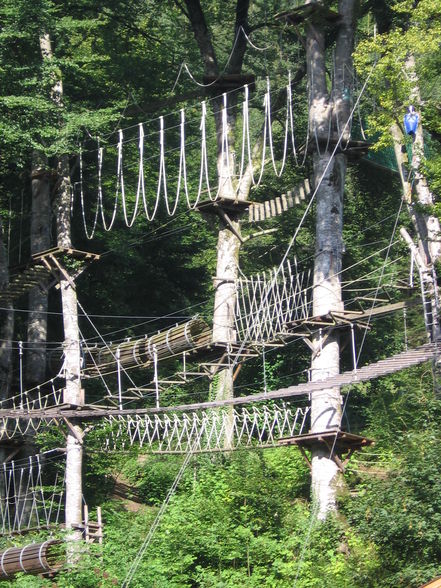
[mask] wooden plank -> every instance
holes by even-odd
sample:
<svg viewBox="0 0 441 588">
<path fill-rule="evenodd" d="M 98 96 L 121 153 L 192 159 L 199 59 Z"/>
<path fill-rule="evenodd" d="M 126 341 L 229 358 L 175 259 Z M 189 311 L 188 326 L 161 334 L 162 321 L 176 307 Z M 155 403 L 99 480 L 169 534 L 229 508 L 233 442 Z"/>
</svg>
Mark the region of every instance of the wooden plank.
<svg viewBox="0 0 441 588">
<path fill-rule="evenodd" d="M 288 204 L 287 197 L 286 199 L 286 194 L 282 194 L 281 196 L 281 200 L 282 206 L 283 211 L 287 211 L 289 209 Z"/>
<path fill-rule="evenodd" d="M 318 382 L 307 382 L 265 393 L 260 393 L 231 399 L 158 408 L 132 409 L 115 410 L 117 409 L 91 411 L 87 409 L 71 411 L 67 410 L 49 409 L 37 411 L 26 412 L 8 409 L 0 409 L 0 417 L 6 417 L 26 419 L 37 418 L 48 420 L 62 415 L 69 417 L 93 418 L 112 415 L 151 414 L 178 411 L 186 411 L 216 408 L 223 406 L 243 405 L 263 401 L 267 401 L 309 394 L 332 387 L 339 387 L 351 385 L 394 373 L 403 369 L 415 366 L 433 359 L 438 353 L 437 344 L 430 343 L 413 349 L 408 350 L 396 355 L 362 367 L 355 371 L 351 370 Z"/>
<path fill-rule="evenodd" d="M 264 218 L 267 219 L 271 218 L 271 208 L 269 200 L 264 203 L 265 209 L 265 214 Z"/>
<path fill-rule="evenodd" d="M 275 217 L 277 215 L 276 208 L 275 200 L 271 200 L 269 201 L 270 205 L 271 215 L 270 213 L 271 218 Z"/>
<path fill-rule="evenodd" d="M 276 197 L 275 202 L 276 209 L 276 213 L 277 215 L 281 215 L 283 211 L 281 198 L 280 197 Z"/>
<path fill-rule="evenodd" d="M 290 189 L 287 193 L 287 201 L 289 208 L 291 208 L 293 207 L 295 203 L 293 197 L 292 191 Z"/>
</svg>

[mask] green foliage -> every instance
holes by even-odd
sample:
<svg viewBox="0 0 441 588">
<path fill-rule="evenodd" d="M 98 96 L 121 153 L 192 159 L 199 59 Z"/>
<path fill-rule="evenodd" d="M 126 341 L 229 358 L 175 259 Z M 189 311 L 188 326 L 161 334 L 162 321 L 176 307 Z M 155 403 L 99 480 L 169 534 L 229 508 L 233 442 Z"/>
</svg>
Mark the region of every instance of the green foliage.
<svg viewBox="0 0 441 588">
<path fill-rule="evenodd" d="M 132 587 L 199 588 L 341 588 L 414 587 L 440 573 L 441 459 L 438 454 L 440 406 L 433 394 L 431 366 L 424 366 L 381 380 L 351 387 L 347 409 L 348 425 L 374 438 L 377 445 L 355 457 L 347 471 L 339 517 L 318 525 L 309 504 L 309 469 L 295 448 L 193 457 L 136 574 Z M 204 96 L 187 76 L 174 85 L 180 64 L 185 60 L 198 80 L 204 72 L 192 31 L 177 2 L 146 0 L 108 1 L 4 0 L 0 8 L 0 157 L 2 218 L 7 219 L 11 197 L 11 264 L 27 250 L 31 155 L 33 148 L 46 155 L 51 169 L 60 154 L 69 153 L 74 179 L 78 173 L 78 145 L 83 142 L 85 173 L 96 170 L 96 135 L 109 147 L 103 182 L 104 196 L 110 211 L 114 192 L 115 128 L 133 126 L 129 139 L 135 138 L 137 123 L 182 106 L 190 107 Z M 81 217 L 74 220 L 75 246 L 104 253 L 100 262 L 78 278 L 78 292 L 99 331 L 114 341 L 146 334 L 198 313 L 209 321 L 212 311 L 217 221 L 208 222 L 183 207 L 172 220 L 162 208 L 153 224 L 137 223 L 129 233 L 119 222 L 111 233 L 99 229 L 92 244 L 82 237 Z M 64 588 L 120 585 L 182 464 L 182 456 L 145 455 L 135 448 L 116 454 L 102 449 L 116 427 L 110 425 L 87 432 L 85 467 L 85 499 L 90 506 L 102 504 L 105 523 L 105 545 L 84 549 L 78 567 L 64 569 L 53 582 Z M 390 145 L 390 123 L 401 120 L 415 83 L 403 76 L 403 64 L 411 48 L 415 55 L 421 93 L 423 124 L 432 133 L 434 145 L 424 169 L 435 192 L 441 185 L 441 167 L 437 144 L 441 130 L 439 112 L 441 67 L 439 1 L 422 0 L 416 4 L 372 1 L 367 7 L 384 16 L 377 38 L 366 38 L 363 20 L 356 55 L 357 73 L 363 81 L 370 73 L 369 96 L 362 104 L 362 114 L 379 149 Z M 363 162 L 348 169 L 345 198 L 345 280 L 367 274 L 366 282 L 345 297 L 346 308 L 357 308 L 365 288 L 375 290 L 400 201 L 398 179 Z M 244 70 L 258 74 L 258 92 L 262 91 L 268 71 L 274 86 L 303 59 L 303 48 L 291 29 L 274 29 L 271 14 L 291 7 L 291 3 L 252 1 L 249 18 L 253 43 L 270 48 L 246 53 Z M 248 275 L 278 264 L 305 208 L 299 206 L 266 224 L 277 232 L 247 241 L 241 251 L 241 269 Z M 310 349 L 295 344 L 266 351 L 264 368 L 268 390 L 303 380 L 310 361 Z M 402 316 L 396 315 L 371 324 L 360 361 L 365 362 L 400 351 L 404 345 Z M 221 68 L 228 61 L 234 31 L 234 2 L 203 1 Z M 251 197 L 258 203 L 292 189 L 311 173 L 291 161 L 281 179 L 269 175 Z M 246 363 L 235 381 L 239 395 L 263 390 L 263 362 L 261 356 Z M 315 234 L 314 219 L 309 215 L 293 247 L 300 269 L 311 269 Z M 175 385 L 160 397 L 163 404 L 208 399 L 207 381 L 195 381 L 190 389 Z M 404 259 L 393 268 L 381 293 L 393 302 L 402 296 L 388 284 L 408 277 L 408 260 L 406 247 L 394 245 L 394 255 Z M 304 142 L 308 115 L 305 79 L 294 88 L 298 140 Z M 134 205 L 136 142 L 127 143 L 127 178 L 129 207 Z M 407 314 L 409 344 L 421 343 L 422 316 L 418 309 Z M 55 427 L 35 438 L 41 450 L 64 445 L 64 435 Z M 39 35 L 49 31 L 53 42 L 53 61 L 43 62 L 39 48 Z M 51 586 L 52 580 L 21 575 L 4 586 Z M 61 75 L 64 87 L 63 108 L 56 108 L 50 96 L 53 81 Z M 198 153 L 189 149 L 190 192 L 197 190 Z M 100 340 L 89 320 L 81 318 L 82 335 L 92 344 Z M 102 398 L 102 383 L 85 381 L 89 400 Z M 51 339 L 61 340 L 60 321 L 54 316 L 50 325 Z M 136 384 L 144 385 L 150 374 L 143 369 L 130 374 Z M 352 369 L 350 344 L 342 355 L 342 369 Z M 250 114 L 253 124 L 261 115 L 261 105 L 257 99 Z M 280 141 L 284 120 L 274 123 L 274 136 Z M 90 201 L 98 186 L 91 181 L 85 200 Z M 191 93 L 191 101 L 177 101 L 177 94 Z M 153 172 L 147 180 L 150 193 L 157 179 Z M 200 131 L 194 118 L 189 124 L 190 133 Z M 406 214 L 401 214 L 398 226 L 410 224 Z M 170 146 L 177 147 L 178 136 L 169 135 Z M 254 227 L 243 225 L 243 235 L 254 233 Z M 44 535 L 23 537 L 24 542 L 48 537 Z M 148 145 L 150 156 L 158 151 L 152 140 Z M 106 383 L 115 390 L 116 380 L 109 377 Z M 18 331 L 25 328 L 25 321 L 17 319 Z M 356 331 L 357 347 L 365 335 Z M 172 314 L 165 322 L 155 317 Z M 156 119 L 145 126 L 156 129 Z M 159 366 L 168 375 L 170 366 Z"/>
</svg>

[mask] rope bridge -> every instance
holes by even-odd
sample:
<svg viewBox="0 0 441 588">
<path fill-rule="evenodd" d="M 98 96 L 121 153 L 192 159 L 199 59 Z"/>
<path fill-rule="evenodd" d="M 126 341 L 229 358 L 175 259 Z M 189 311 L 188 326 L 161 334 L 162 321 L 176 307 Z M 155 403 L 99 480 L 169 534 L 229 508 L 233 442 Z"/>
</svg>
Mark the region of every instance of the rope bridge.
<svg viewBox="0 0 441 588">
<path fill-rule="evenodd" d="M 106 442 L 107 448 L 115 449 L 122 446 L 136 444 L 158 453 L 211 452 L 242 448 L 274 447 L 280 438 L 300 435 L 305 429 L 309 408 L 293 408 L 284 404 L 238 409 L 234 408 L 215 410 L 198 411 L 168 414 L 113 416 L 106 418 L 106 425 L 113 428 Z"/>
<path fill-rule="evenodd" d="M 312 309 L 311 271 L 298 272 L 296 267 L 287 259 L 285 264 L 268 272 L 237 280 L 237 298 L 236 329 L 238 340 L 253 343 L 261 343 L 274 341 L 284 335 L 288 335 L 286 325 L 296 321 L 304 321 L 311 317 Z"/>
<path fill-rule="evenodd" d="M 17 463 L 13 461 L 3 464 L 0 473 L 0 535 L 10 535 L 49 527 L 58 523 L 64 511 L 64 468 L 60 471 L 56 470 L 55 474 L 50 476 L 44 472 L 45 458 L 39 454 Z M 46 484 L 48 476 L 52 478 L 50 484 Z"/>
</svg>

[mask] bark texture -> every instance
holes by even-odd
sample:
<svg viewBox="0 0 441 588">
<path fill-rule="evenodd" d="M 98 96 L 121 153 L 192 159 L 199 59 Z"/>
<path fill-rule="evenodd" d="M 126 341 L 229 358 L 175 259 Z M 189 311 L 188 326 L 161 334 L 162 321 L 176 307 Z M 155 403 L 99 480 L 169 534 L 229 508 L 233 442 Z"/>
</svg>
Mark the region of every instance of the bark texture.
<svg viewBox="0 0 441 588">
<path fill-rule="evenodd" d="M 241 242 L 237 235 L 221 220 L 222 225 L 218 232 L 216 277 L 214 282 L 215 292 L 213 319 L 213 342 L 231 343 L 236 340 L 234 325 L 236 299 L 235 282 L 238 276 L 238 267 Z M 217 157 L 217 165 L 219 192 L 219 197 L 247 199 L 251 185 L 248 175 L 240 188 L 235 181 L 235 160 L 234 133 L 237 115 L 235 94 L 230 94 L 228 100 L 228 112 L 223 120 L 223 98 L 213 101 L 214 115 L 216 127 L 218 152 Z M 200 0 L 185 0 L 186 14 L 191 24 L 195 39 L 198 44 L 206 75 L 220 76 L 216 55 Z M 248 30 L 247 20 L 249 8 L 249 0 L 236 0 L 234 39 L 235 49 L 231 59 L 227 73 L 241 73 L 246 46 L 246 40 L 240 29 Z M 233 398 L 233 375 L 232 368 L 223 368 L 217 372 L 212 388 L 212 396 L 216 399 Z M 235 218 L 231 219 L 235 232 L 240 235 L 239 224 Z M 227 124 L 228 153 L 225 147 L 225 135 L 224 131 L 225 117 Z"/>
<path fill-rule="evenodd" d="M 63 315 L 64 337 L 64 364 L 65 386 L 63 401 L 68 404 L 79 405 L 84 404 L 81 386 L 80 362 L 81 358 L 80 352 L 77 299 L 75 284 L 66 276 L 60 282 Z M 83 449 L 83 433 L 81 427 L 74 422 L 68 424 L 69 431 L 67 436 L 66 453 L 66 474 L 65 478 L 66 490 L 65 523 L 69 530 L 68 539 L 75 542 L 82 538 L 80 527 L 82 520 L 82 471 Z M 55 205 L 57 245 L 61 247 L 72 247 L 70 210 L 71 196 L 70 169 L 68 155 L 61 155 L 58 160 L 57 175 L 58 173 L 57 194 Z M 60 115 L 63 108 L 63 86 L 61 76 L 54 76 L 51 94 L 52 100 L 60 110 Z M 51 60 L 53 56 L 50 37 L 47 33 L 40 36 L 40 48 L 43 59 Z M 71 562 L 75 561 L 75 549 L 71 555 Z"/>
<path fill-rule="evenodd" d="M 343 217 L 343 199 L 346 170 L 346 155 L 340 153 L 331 158 L 332 142 L 326 147 L 328 137 L 348 139 L 350 135 L 349 125 L 345 128 L 351 109 L 348 79 L 352 70 L 352 61 L 355 0 L 339 0 L 340 21 L 335 50 L 334 86 L 332 96 L 328 95 L 325 62 L 325 34 L 320 25 L 308 24 L 306 41 L 308 78 L 310 87 L 310 106 L 309 121 L 312 137 L 317 139 L 317 150 L 313 156 L 314 183 L 319 186 L 316 196 L 316 242 L 314 270 L 313 310 L 314 316 L 322 316 L 331 311 L 343 311 L 340 274 L 342 266 L 343 244 L 342 239 Z M 330 511 L 336 510 L 336 494 L 340 479 L 340 473 L 336 463 L 331 459 L 330 450 L 318 444 L 312 448 L 312 495 L 318 518 L 323 520 Z M 314 336 L 311 369 L 311 380 L 316 381 L 338 374 L 340 369 L 340 345 L 338 331 L 318 331 Z M 316 433 L 340 428 L 342 414 L 340 389 L 332 388 L 311 396 L 311 432 Z"/>
<path fill-rule="evenodd" d="M 51 244 L 51 234 L 50 230 L 51 222 L 50 178 L 46 156 L 39 152 L 34 151 L 32 161 L 31 183 L 32 201 L 30 239 L 31 254 L 35 254 L 50 248 Z M 45 380 L 46 368 L 47 314 L 48 306 L 48 293 L 46 288 L 35 287 L 29 294 L 29 309 L 27 333 L 28 347 L 26 362 L 26 381 L 29 388 Z"/>
<path fill-rule="evenodd" d="M 69 404 L 80 405 L 84 403 L 81 385 L 81 362 L 78 317 L 77 295 L 74 283 L 69 279 L 62 279 L 60 283 L 63 314 L 64 338 L 64 368 L 65 386 L 63 401 Z M 72 421 L 69 426 L 66 449 L 66 496 L 65 519 L 66 528 L 74 531 L 68 535 L 71 540 L 80 540 L 82 536 L 79 527 L 82 521 L 82 487 L 83 433 L 81 427 Z M 59 189 L 56 207 L 57 243 L 60 247 L 71 247 L 70 204 L 70 187 L 69 160 L 68 156 L 62 156 L 59 161 L 58 171 L 59 179 Z"/>
</svg>

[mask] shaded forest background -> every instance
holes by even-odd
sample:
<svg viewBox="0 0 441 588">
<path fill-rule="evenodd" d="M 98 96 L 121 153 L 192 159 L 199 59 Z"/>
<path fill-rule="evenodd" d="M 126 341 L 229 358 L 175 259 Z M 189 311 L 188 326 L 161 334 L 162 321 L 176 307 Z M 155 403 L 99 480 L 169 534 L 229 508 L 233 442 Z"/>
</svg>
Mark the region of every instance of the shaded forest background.
<svg viewBox="0 0 441 588">
<path fill-rule="evenodd" d="M 311 520 L 309 471 L 297 449 L 283 448 L 218 455 L 194 456 L 133 581 L 132 586 L 225 588 L 241 586 L 316 588 L 415 587 L 441 573 L 441 503 L 440 402 L 431 365 L 427 365 L 351 388 L 345 419 L 346 428 L 374 439 L 376 445 L 352 457 L 339 498 L 339 514 L 318 525 Z M 31 167 L 34 150 L 46 155 L 56 193 L 56 157 L 68 153 L 73 181 L 78 181 L 80 143 L 88 166 L 96 165 L 96 137 L 111 143 L 117 129 L 148 121 L 157 126 L 157 116 L 198 104 L 206 93 L 180 68 L 185 61 L 196 79 L 202 81 L 203 67 L 183 2 L 141 0 L 106 1 L 3 0 L 0 10 L 0 198 L 3 237 L 10 267 L 26 262 L 30 255 Z M 120 220 L 109 233 L 99 228 L 92 242 L 85 238 L 80 213 L 73 216 L 73 242 L 76 249 L 101 253 L 101 260 L 77 279 L 79 299 L 98 330 L 108 342 L 149 333 L 196 314 L 210 321 L 213 305 L 217 224 L 183 207 L 171 219 L 163 209 L 152 224 L 140 219 L 128 230 Z M 360 116 L 380 157 L 391 144 L 390 123 L 401 120 L 409 101 L 410 85 L 402 70 L 402 57 L 411 46 L 417 57 L 422 103 L 418 105 L 430 147 L 423 167 L 435 195 L 441 186 L 441 87 L 440 8 L 436 0 L 422 0 L 416 3 L 373 0 L 360 3 L 356 54 L 357 72 L 352 75 L 355 96 L 374 63 L 378 63 L 361 104 Z M 151 456 L 133 448 L 120 452 L 102 452 L 101 437 L 88 434 L 84 475 L 86 503 L 103 507 L 105 526 L 104 547 L 88 546 L 76 570 L 62 572 L 53 580 L 20 576 L 10 586 L 110 586 L 120 584 L 181 465 L 182 456 Z M 345 192 L 344 215 L 345 268 L 360 263 L 347 279 L 379 267 L 385 257 L 373 254 L 389 243 L 403 196 L 397 173 L 361 158 L 350 165 Z M 260 0 L 250 3 L 248 32 L 254 46 L 247 45 L 243 70 L 256 75 L 257 94 L 264 92 L 268 75 L 274 88 L 285 86 L 289 70 L 299 77 L 292 89 L 299 137 L 306 137 L 308 98 L 304 69 L 305 51 L 296 31 L 275 22 L 274 14 L 293 7 L 287 2 Z M 241 252 L 241 270 L 247 275 L 278 265 L 305 207 L 296 207 L 266 224 L 277 231 L 248 241 Z M 266 353 L 265 376 L 270 390 L 304 380 L 310 361 L 308 348 L 299 342 Z M 374 322 L 363 347 L 361 364 L 401 351 L 406 343 L 402 314 Z M 227 63 L 235 35 L 235 1 L 201 2 L 221 64 Z M 273 198 L 311 175 L 308 157 L 303 167 L 291 162 L 281 179 L 269 174 L 251 197 L 255 202 Z M 262 357 L 244 364 L 236 383 L 237 395 L 263 390 Z M 314 247 L 314 216 L 312 210 L 296 241 L 294 253 L 303 269 L 311 266 Z M 25 298 L 15 308 L 12 387 L 18 382 L 18 342 L 26 340 L 27 309 Z M 58 349 L 62 341 L 59 292 L 50 291 L 48 347 Z M 171 404 L 208 397 L 208 382 L 198 382 L 191 390 L 174 387 L 162 401 Z M 410 347 L 425 341 L 421 312 L 414 310 L 407 316 L 407 342 Z M 38 38 L 42 31 L 50 31 L 55 58 L 49 63 L 41 60 Z M 35 439 L 42 450 L 60 445 L 63 439 L 56 429 Z M 54 76 L 63 79 L 63 109 L 58 109 L 50 98 Z M 81 316 L 80 325 L 84 339 L 96 342 L 96 333 L 87 317 Z M 404 243 L 394 249 L 403 254 L 399 278 L 408 279 L 409 255 Z M 90 399 L 101 395 L 99 382 L 84 383 Z M 342 369 L 352 369 L 350 345 L 343 352 Z M 25 544 L 30 537 L 0 540 L 2 545 Z M 411 226 L 405 207 L 398 218 L 399 226 Z M 105 177 L 103 185 L 111 204 L 113 181 Z M 387 289 L 391 300 L 401 299 L 393 284 Z M 334 41 L 332 28 L 327 41 L 331 48 Z M 135 375 L 142 384 L 146 374 Z M 359 345 L 364 333 L 356 332 Z"/>
</svg>

